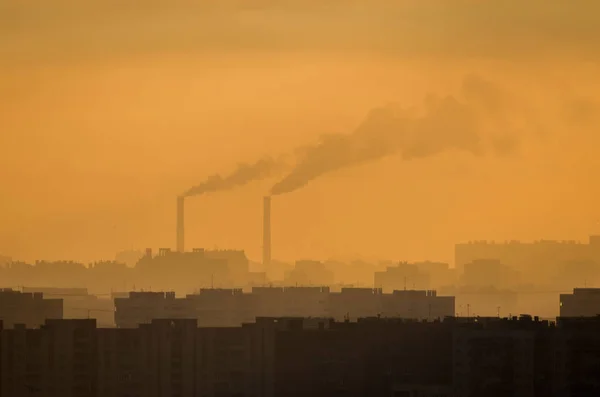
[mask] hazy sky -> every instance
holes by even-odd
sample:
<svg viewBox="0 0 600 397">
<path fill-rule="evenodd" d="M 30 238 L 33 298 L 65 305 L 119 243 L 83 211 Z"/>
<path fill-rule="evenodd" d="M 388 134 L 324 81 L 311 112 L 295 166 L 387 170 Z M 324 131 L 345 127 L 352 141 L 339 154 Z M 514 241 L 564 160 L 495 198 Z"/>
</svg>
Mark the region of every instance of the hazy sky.
<svg viewBox="0 0 600 397">
<path fill-rule="evenodd" d="M 600 233 L 600 189 L 597 183 L 600 116 L 600 3 L 591 0 L 389 1 L 324 1 L 320 6 L 307 6 L 308 1 L 135 1 L 0 0 L 0 253 L 24 260 L 70 258 L 84 260 L 111 258 L 118 249 L 175 246 L 175 196 L 216 173 L 229 173 L 241 162 L 254 162 L 265 156 L 293 155 L 298 148 L 317 144 L 323 134 L 350 134 L 364 121 L 371 109 L 393 103 L 401 109 L 428 107 L 427 98 L 451 96 L 461 103 L 470 103 L 472 92 L 464 89 L 465 78 L 473 75 L 494 87 L 494 93 L 478 99 L 478 131 L 503 150 L 478 154 L 452 149 L 408 161 L 397 155 L 330 172 L 299 190 L 273 199 L 273 257 L 287 259 L 352 254 L 395 259 L 436 259 L 452 261 L 453 243 L 473 239 L 585 239 L 589 233 Z M 260 259 L 262 198 L 278 180 L 274 178 L 224 192 L 187 199 L 187 246 L 244 248 L 254 259 Z M 433 123 L 441 141 L 453 131 Z"/>
</svg>

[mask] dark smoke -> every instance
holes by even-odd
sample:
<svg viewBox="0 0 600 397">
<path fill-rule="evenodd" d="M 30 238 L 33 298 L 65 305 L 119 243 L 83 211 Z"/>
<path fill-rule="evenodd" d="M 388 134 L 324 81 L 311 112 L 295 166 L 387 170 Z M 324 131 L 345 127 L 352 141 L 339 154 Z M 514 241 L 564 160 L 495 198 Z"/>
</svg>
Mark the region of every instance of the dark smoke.
<svg viewBox="0 0 600 397">
<path fill-rule="evenodd" d="M 237 169 L 232 173 L 226 176 L 216 175 L 210 176 L 207 180 L 200 184 L 191 188 L 183 194 L 185 196 L 194 196 L 212 192 L 227 190 L 250 183 L 251 182 L 264 179 L 273 176 L 283 168 L 284 164 L 281 160 L 277 160 L 269 157 L 265 157 L 252 164 L 243 163 L 238 165 Z"/>
<path fill-rule="evenodd" d="M 387 156 L 400 154 L 406 159 L 432 156 L 447 150 L 456 149 L 478 154 L 483 153 L 483 143 L 485 122 L 503 120 L 503 97 L 493 85 L 475 76 L 468 76 L 463 83 L 462 91 L 463 101 L 451 96 L 441 98 L 430 94 L 425 100 L 421 114 L 415 110 L 403 110 L 392 106 L 388 106 L 371 110 L 365 119 L 353 133 L 323 136 L 317 144 L 304 148 L 302 157 L 293 170 L 282 180 L 273 186 L 271 193 L 275 195 L 288 193 L 303 187 L 311 181 L 325 174 L 339 169 L 377 160 Z M 515 139 L 508 131 L 504 131 L 501 140 L 491 137 L 493 147 L 504 154 L 516 147 Z"/>
</svg>

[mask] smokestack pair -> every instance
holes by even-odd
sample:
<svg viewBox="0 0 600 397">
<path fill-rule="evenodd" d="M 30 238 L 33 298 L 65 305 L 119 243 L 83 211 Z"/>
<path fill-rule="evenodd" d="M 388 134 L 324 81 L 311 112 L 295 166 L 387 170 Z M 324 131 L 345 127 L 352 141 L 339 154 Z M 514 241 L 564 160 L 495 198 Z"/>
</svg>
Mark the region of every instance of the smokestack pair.
<svg viewBox="0 0 600 397">
<path fill-rule="evenodd" d="M 263 265 L 268 266 L 271 261 L 271 197 L 269 196 L 264 197 L 263 220 Z M 176 245 L 178 252 L 184 252 L 184 200 L 185 196 L 177 196 L 177 215 L 176 238 L 177 238 Z"/>
</svg>

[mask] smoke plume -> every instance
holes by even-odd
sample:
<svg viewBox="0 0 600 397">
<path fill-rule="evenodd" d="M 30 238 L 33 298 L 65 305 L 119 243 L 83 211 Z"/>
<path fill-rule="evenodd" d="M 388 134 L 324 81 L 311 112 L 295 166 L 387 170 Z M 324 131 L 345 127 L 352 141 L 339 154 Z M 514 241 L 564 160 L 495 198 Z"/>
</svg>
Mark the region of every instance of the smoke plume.
<svg viewBox="0 0 600 397">
<path fill-rule="evenodd" d="M 184 196 L 194 196 L 212 192 L 227 190 L 240 186 L 246 185 L 251 182 L 264 179 L 274 175 L 284 167 L 284 163 L 280 160 L 274 159 L 270 157 L 265 157 L 252 164 L 245 163 L 239 164 L 235 171 L 228 175 L 222 176 L 217 174 L 211 176 L 205 181 L 200 184 L 193 187 L 184 193 Z"/>
<path fill-rule="evenodd" d="M 303 148 L 302 155 L 294 169 L 280 181 L 272 187 L 271 194 L 276 195 L 292 192 L 306 185 L 311 181 L 323 175 L 340 169 L 373 161 L 392 155 L 401 155 L 406 159 L 432 156 L 447 150 L 456 149 L 480 155 L 484 150 L 483 140 L 487 137 L 495 151 L 512 151 L 517 146 L 503 118 L 502 94 L 493 85 L 475 76 L 466 76 L 461 89 L 462 101 L 452 96 L 442 97 L 430 95 L 425 99 L 421 110 L 415 109 L 403 109 L 390 105 L 371 110 L 363 122 L 350 134 L 323 135 L 317 144 Z M 502 129 L 502 140 L 484 133 L 492 122 L 491 130 Z"/>
</svg>

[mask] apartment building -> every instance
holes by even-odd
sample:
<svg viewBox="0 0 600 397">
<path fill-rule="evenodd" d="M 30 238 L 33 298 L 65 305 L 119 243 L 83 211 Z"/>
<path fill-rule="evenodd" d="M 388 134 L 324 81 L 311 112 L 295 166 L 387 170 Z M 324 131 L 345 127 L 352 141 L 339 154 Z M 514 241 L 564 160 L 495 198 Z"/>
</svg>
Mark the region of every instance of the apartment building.
<svg viewBox="0 0 600 397">
<path fill-rule="evenodd" d="M 17 291 L 10 289 L 2 289 L 0 292 L 0 319 L 3 323 L 5 328 L 11 328 L 16 324 L 21 324 L 28 328 L 36 328 L 43 324 L 46 319 L 63 319 L 63 299 L 44 299 L 43 293 L 34 292 L 30 293 Z"/>
<path fill-rule="evenodd" d="M 28 329 L 21 325 L 16 325 L 13 329 L 1 331 L 1 354 L 0 389 L 2 397 L 23 396 L 68 397 L 97 397 L 97 374 L 96 325 L 95 320 L 47 320 L 40 329 Z"/>
<path fill-rule="evenodd" d="M 575 288 L 572 294 L 560 294 L 559 302 L 560 308 L 560 317 L 591 317 L 600 316 L 600 288 Z"/>
<path fill-rule="evenodd" d="M 229 396 L 271 397 L 282 396 L 415 396 L 438 397 L 465 396 L 595 396 L 600 392 L 596 366 L 600 359 L 600 319 L 562 318 L 555 324 L 525 316 L 517 318 L 453 318 L 432 322 L 399 319 L 365 318 L 355 322 L 316 318 L 258 318 L 255 322 L 238 327 L 199 327 L 194 319 L 158 319 L 134 329 L 97 329 L 94 320 L 49 320 L 39 329 L 30 329 L 20 326 L 10 329 L 0 329 L 0 397 L 29 396 L 206 397 Z"/>
<path fill-rule="evenodd" d="M 423 319 L 442 318 L 455 315 L 454 297 L 439 297 L 435 291 L 402 290 L 385 295 L 381 289 L 361 288 L 342 288 L 340 292 L 331 292 L 329 287 L 254 287 L 251 293 L 245 293 L 240 289 L 201 289 L 198 294 L 188 295 L 184 298 L 176 298 L 174 292 L 132 292 L 128 298 L 115 298 L 115 324 L 121 328 L 135 328 L 139 324 L 149 323 L 153 319 L 167 318 L 196 319 L 200 327 L 230 327 L 239 326 L 243 323 L 252 322 L 258 317 L 329 317 L 339 320 L 378 316 Z"/>
</svg>

